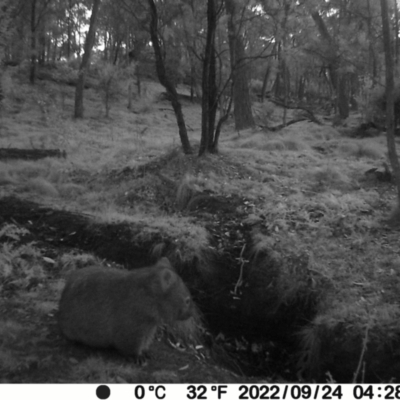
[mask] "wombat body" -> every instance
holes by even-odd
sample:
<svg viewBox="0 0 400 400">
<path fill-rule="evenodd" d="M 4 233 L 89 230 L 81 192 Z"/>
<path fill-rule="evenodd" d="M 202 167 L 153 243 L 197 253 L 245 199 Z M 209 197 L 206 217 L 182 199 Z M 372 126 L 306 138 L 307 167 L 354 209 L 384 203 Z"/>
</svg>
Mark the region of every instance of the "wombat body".
<svg viewBox="0 0 400 400">
<path fill-rule="evenodd" d="M 174 270 L 168 260 L 164 256 L 155 266 L 129 271 L 96 267 L 88 267 L 73 272 L 68 278 L 60 300 L 58 319 L 61 330 L 68 339 L 86 344 L 95 347 L 113 347 L 125 355 L 141 358 L 152 342 L 158 326 L 178 320 L 187 320 L 192 314 L 192 305 L 189 291 L 181 279 Z"/>
</svg>

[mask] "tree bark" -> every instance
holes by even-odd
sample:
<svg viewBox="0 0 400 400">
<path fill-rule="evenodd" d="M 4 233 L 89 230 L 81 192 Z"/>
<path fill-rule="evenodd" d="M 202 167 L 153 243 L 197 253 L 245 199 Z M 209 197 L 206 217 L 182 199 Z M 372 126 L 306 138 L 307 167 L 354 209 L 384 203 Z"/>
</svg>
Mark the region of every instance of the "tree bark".
<svg viewBox="0 0 400 400">
<path fill-rule="evenodd" d="M 298 84 L 297 97 L 299 101 L 301 101 L 303 100 L 305 95 L 306 81 L 307 81 L 304 75 L 301 75 L 299 78 Z"/>
<path fill-rule="evenodd" d="M 178 99 L 178 95 L 175 87 L 167 75 L 163 57 L 160 44 L 160 40 L 158 30 L 158 20 L 157 9 L 154 0 L 148 0 L 151 15 L 150 28 L 150 34 L 155 56 L 157 74 L 160 82 L 165 88 L 170 98 L 171 104 L 174 110 L 177 121 L 182 148 L 185 154 L 189 154 L 193 153 L 189 140 L 186 127 L 181 105 Z"/>
<path fill-rule="evenodd" d="M 368 19 L 367 20 L 368 31 L 369 43 L 369 58 L 370 72 L 372 76 L 372 81 L 375 82 L 377 77 L 378 72 L 377 71 L 377 58 L 376 53 L 374 48 L 373 37 L 374 39 L 373 29 L 372 24 L 373 26 L 373 21 L 374 17 L 371 8 L 370 0 L 367 0 Z"/>
<path fill-rule="evenodd" d="M 38 40 L 39 48 L 37 52 L 38 56 L 38 62 L 40 66 L 43 66 L 46 62 L 46 50 L 47 45 L 46 34 L 46 22 L 45 14 L 42 18 L 42 22 L 37 36 Z"/>
<path fill-rule="evenodd" d="M 31 35 L 31 45 L 30 49 L 31 53 L 30 74 L 29 80 L 32 85 L 35 83 L 37 66 L 36 65 L 37 61 L 36 46 L 37 39 L 36 38 L 36 7 L 37 1 L 35 0 L 31 0 L 31 17 L 30 21 Z"/>
<path fill-rule="evenodd" d="M 388 10 L 387 0 L 380 0 L 381 6 L 381 11 L 383 35 L 386 70 L 386 114 L 387 136 L 387 142 L 389 158 L 393 172 L 397 189 L 398 203 L 398 207 L 400 207 L 400 165 L 396 149 L 394 133 L 394 70 L 392 50 L 390 35 L 389 15 Z"/>
<path fill-rule="evenodd" d="M 339 114 L 342 119 L 346 119 L 349 115 L 350 110 L 349 103 L 349 97 L 348 78 L 346 74 L 342 74 L 339 78 L 338 86 L 337 91 L 337 99 Z"/>
<path fill-rule="evenodd" d="M 199 155 L 200 156 L 208 152 L 216 152 L 218 145 L 218 137 L 214 141 L 214 132 L 216 115 L 218 103 L 216 80 L 216 65 L 215 42 L 215 35 L 217 24 L 217 17 L 216 4 L 215 0 L 208 0 L 207 7 L 207 29 L 205 53 L 203 63 L 202 90 L 202 118 L 201 137 Z"/>
<path fill-rule="evenodd" d="M 232 75 L 233 95 L 235 126 L 236 130 L 246 129 L 255 125 L 252 113 L 251 102 L 248 81 L 248 67 L 245 58 L 245 51 L 240 29 L 239 14 L 235 0 L 225 0 L 226 9 L 228 14 L 228 34 Z"/>
<path fill-rule="evenodd" d="M 397 1 L 394 1 L 394 7 L 395 27 L 395 48 L 394 52 L 395 56 L 395 64 L 398 65 L 399 59 L 399 55 L 400 47 L 399 49 L 400 44 L 399 31 L 399 11 Z"/>
<path fill-rule="evenodd" d="M 260 102 L 263 103 L 264 101 L 266 92 L 271 70 L 271 64 L 269 63 L 266 69 L 263 80 L 262 89 L 261 87 Z"/>
<path fill-rule="evenodd" d="M 282 39 L 281 44 L 280 59 L 280 70 L 283 82 L 283 100 L 284 104 L 283 115 L 283 123 L 285 127 L 287 120 L 287 105 L 289 100 L 290 90 L 290 76 L 289 69 L 287 65 L 286 56 L 287 36 L 286 29 L 288 17 L 289 17 L 291 1 L 284 1 L 283 13 L 283 17 L 280 24 L 281 33 Z"/>
<path fill-rule="evenodd" d="M 74 114 L 75 118 L 83 118 L 84 109 L 83 104 L 83 94 L 85 81 L 85 77 L 86 71 L 89 65 L 92 48 L 94 44 L 95 38 L 96 24 L 97 16 L 100 4 L 100 0 L 94 0 L 90 20 L 89 30 L 87 34 L 84 46 L 84 52 L 81 63 L 79 68 L 78 77 L 75 94 L 75 112 Z"/>
<path fill-rule="evenodd" d="M 71 56 L 71 49 L 73 24 L 73 8 L 72 1 L 68 0 L 67 19 L 67 59 L 69 60 Z"/>
<path fill-rule="evenodd" d="M 2 67 L 5 56 L 5 48 L 10 34 L 12 22 L 13 21 L 12 16 L 13 11 L 16 5 L 14 0 L 3 0 L 0 4 L 1 5 L 0 22 L 0 65 Z M 2 102 L 4 98 L 4 94 L 2 88 L 2 84 L 3 68 L 0 67 L 0 118 L 1 116 L 2 106 Z"/>
</svg>

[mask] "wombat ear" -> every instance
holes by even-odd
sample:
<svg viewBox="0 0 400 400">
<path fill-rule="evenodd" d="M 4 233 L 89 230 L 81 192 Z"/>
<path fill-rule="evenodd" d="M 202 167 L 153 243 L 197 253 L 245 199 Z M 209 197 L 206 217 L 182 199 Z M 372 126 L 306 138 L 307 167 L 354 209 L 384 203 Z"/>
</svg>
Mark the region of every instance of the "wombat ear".
<svg viewBox="0 0 400 400">
<path fill-rule="evenodd" d="M 164 292 L 168 291 L 171 287 L 177 280 L 178 277 L 172 270 L 168 269 L 162 269 L 160 273 L 160 280 L 162 291 Z"/>
<path fill-rule="evenodd" d="M 162 267 L 166 268 L 173 269 L 173 268 L 170 262 L 167 257 L 162 257 L 156 264 L 155 266 L 158 267 Z"/>
</svg>

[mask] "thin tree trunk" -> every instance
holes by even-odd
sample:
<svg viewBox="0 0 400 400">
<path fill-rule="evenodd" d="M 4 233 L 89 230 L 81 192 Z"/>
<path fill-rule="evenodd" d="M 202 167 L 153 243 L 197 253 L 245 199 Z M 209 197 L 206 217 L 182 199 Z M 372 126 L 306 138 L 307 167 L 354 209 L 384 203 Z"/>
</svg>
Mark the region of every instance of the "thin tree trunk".
<svg viewBox="0 0 400 400">
<path fill-rule="evenodd" d="M 39 55 L 38 59 L 39 65 L 43 66 L 45 64 L 46 60 L 46 33 L 46 20 L 45 18 L 42 22 L 40 29 L 38 41 L 39 41 Z"/>
<path fill-rule="evenodd" d="M 192 150 L 188 136 L 183 114 L 181 105 L 178 99 L 178 95 L 175 87 L 168 77 L 166 71 L 160 45 L 158 30 L 158 18 L 156 5 L 153 0 L 148 0 L 151 14 L 150 30 L 150 34 L 156 60 L 156 64 L 157 74 L 160 82 L 166 89 L 170 97 L 172 106 L 174 110 L 178 125 L 180 138 L 183 150 L 185 154 L 191 154 Z"/>
<path fill-rule="evenodd" d="M 338 84 L 337 93 L 337 97 L 339 114 L 342 119 L 344 119 L 348 118 L 350 110 L 349 107 L 349 99 L 348 78 L 346 74 L 342 74 L 340 77 Z"/>
<path fill-rule="evenodd" d="M 386 75 L 386 114 L 387 136 L 387 142 L 389 158 L 393 172 L 397 188 L 398 202 L 398 207 L 400 207 L 400 165 L 396 149 L 394 133 L 394 72 L 392 50 L 390 35 L 391 35 L 390 30 L 388 10 L 387 0 L 380 0 L 383 32 L 384 49 L 385 53 Z"/>
<path fill-rule="evenodd" d="M 116 65 L 118 60 L 119 53 L 121 48 L 122 40 L 119 40 L 117 43 L 116 50 L 115 48 L 115 53 L 113 63 L 113 65 Z"/>
<path fill-rule="evenodd" d="M 369 58 L 370 72 L 372 76 L 373 85 L 376 80 L 377 76 L 377 59 L 375 49 L 374 50 L 373 37 L 374 37 L 373 32 L 372 22 L 374 17 L 372 14 L 370 0 L 367 0 L 368 17 L 367 22 L 368 29 L 369 49 Z"/>
<path fill-rule="evenodd" d="M 285 58 L 283 58 L 281 64 L 283 83 L 283 105 L 284 103 L 283 112 L 283 126 L 286 126 L 287 122 L 287 109 L 289 93 L 289 73 Z"/>
<path fill-rule="evenodd" d="M 306 79 L 304 76 L 300 76 L 299 81 L 297 95 L 299 101 L 303 101 L 305 94 L 306 83 Z"/>
<path fill-rule="evenodd" d="M 395 41 L 394 48 L 395 60 L 395 64 L 398 65 L 399 59 L 399 55 L 400 47 L 399 49 L 400 44 L 399 31 L 399 11 L 397 1 L 394 1 L 394 6 L 395 26 Z"/>
<path fill-rule="evenodd" d="M 287 120 L 287 107 L 289 99 L 290 91 L 290 75 L 289 70 L 286 59 L 287 35 L 286 31 L 287 21 L 289 16 L 290 10 L 290 1 L 285 0 L 283 10 L 283 17 L 281 21 L 281 32 L 282 36 L 281 53 L 281 70 L 283 81 L 284 106 L 283 115 L 283 125 L 286 126 Z"/>
<path fill-rule="evenodd" d="M 32 85 L 35 83 L 36 75 L 36 61 L 37 63 L 36 45 L 36 0 L 31 0 L 31 18 L 30 22 L 31 32 L 31 47 L 30 49 L 31 53 L 30 76 L 30 82 Z"/>
<path fill-rule="evenodd" d="M 268 66 L 265 73 L 262 87 L 261 100 L 262 104 L 266 96 L 265 95 L 267 90 L 268 82 L 271 78 L 271 76 L 275 71 L 275 60 L 277 56 L 276 51 L 278 42 L 275 42 L 271 53 L 272 57 L 269 61 Z"/>
<path fill-rule="evenodd" d="M 71 56 L 71 52 L 72 34 L 72 20 L 73 22 L 72 15 L 72 1 L 70 0 L 68 2 L 68 6 L 67 15 L 68 13 L 67 20 L 67 59 L 69 60 Z"/>
<path fill-rule="evenodd" d="M 246 129 L 255 125 L 252 113 L 251 102 L 248 81 L 248 67 L 246 64 L 245 55 L 245 51 L 241 34 L 240 33 L 240 27 L 239 14 L 235 0 L 225 0 L 226 9 L 228 14 L 228 34 L 230 53 L 232 76 L 235 126 L 236 130 Z"/>
<path fill-rule="evenodd" d="M 215 120 L 217 109 L 217 105 L 216 70 L 215 39 L 215 35 L 217 24 L 217 16 L 215 0 L 208 0 L 207 7 L 207 29 L 205 53 L 203 63 L 202 90 L 202 118 L 201 139 L 199 151 L 199 156 L 200 156 L 208 152 L 213 152 L 217 151 L 217 143 L 214 143 L 214 134 Z"/>
<path fill-rule="evenodd" d="M 12 14 L 16 4 L 15 0 L 7 0 L 2 2 L 2 6 L 0 16 L 0 64 L 1 66 L 5 57 L 5 51 L 6 45 L 10 36 L 11 27 L 13 22 Z M 0 76 L 2 73 L 4 69 L 0 68 Z M 11 54 L 11 59 L 14 59 L 13 54 Z"/>
<path fill-rule="evenodd" d="M 2 67 L 5 56 L 5 47 L 8 41 L 8 38 L 10 34 L 10 29 L 12 22 L 12 13 L 15 6 L 15 1 L 11 0 L 3 1 L 0 16 L 0 65 Z M 4 68 L 0 67 L 0 120 L 3 108 L 4 93 L 2 89 L 2 85 L 3 69 Z"/>
<path fill-rule="evenodd" d="M 262 86 L 261 90 L 260 101 L 262 103 L 264 102 L 267 86 L 271 70 L 271 66 L 272 65 L 268 64 L 264 77 Z"/>
<path fill-rule="evenodd" d="M 75 94 L 75 118 L 83 118 L 84 109 L 83 106 L 83 97 L 84 85 L 86 70 L 88 68 L 92 49 L 95 40 L 95 36 L 96 24 L 97 16 L 100 4 L 100 0 L 94 0 L 90 20 L 89 30 L 86 37 L 84 48 L 84 52 L 78 73 L 78 77 Z"/>
</svg>

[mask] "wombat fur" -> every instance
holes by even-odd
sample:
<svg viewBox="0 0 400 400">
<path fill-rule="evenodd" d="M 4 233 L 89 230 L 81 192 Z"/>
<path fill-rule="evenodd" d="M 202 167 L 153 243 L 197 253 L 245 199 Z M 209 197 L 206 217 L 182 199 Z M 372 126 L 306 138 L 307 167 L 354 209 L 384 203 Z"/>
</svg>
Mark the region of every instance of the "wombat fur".
<svg viewBox="0 0 400 400">
<path fill-rule="evenodd" d="M 59 303 L 58 321 L 62 332 L 68 339 L 86 344 L 95 347 L 114 347 L 125 356 L 132 356 L 138 360 L 142 360 L 153 339 L 158 327 L 164 323 L 169 323 L 179 320 L 187 320 L 192 314 L 192 303 L 189 291 L 181 279 L 174 270 L 167 258 L 163 257 L 154 266 L 130 271 L 97 267 L 88 267 L 72 272 L 68 278 Z"/>
</svg>

